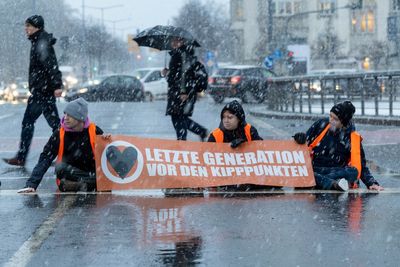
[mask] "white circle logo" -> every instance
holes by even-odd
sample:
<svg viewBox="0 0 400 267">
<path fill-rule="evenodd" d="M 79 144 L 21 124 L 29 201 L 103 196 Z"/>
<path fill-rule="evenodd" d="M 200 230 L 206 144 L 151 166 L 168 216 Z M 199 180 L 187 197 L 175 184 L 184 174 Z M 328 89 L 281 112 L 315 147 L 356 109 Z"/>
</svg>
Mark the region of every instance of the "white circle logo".
<svg viewBox="0 0 400 267">
<path fill-rule="evenodd" d="M 124 141 L 114 141 L 106 146 L 102 153 L 101 160 L 101 167 L 103 172 L 108 179 L 116 183 L 121 184 L 126 184 L 134 181 L 138 179 L 143 169 L 144 162 L 142 154 L 138 148 L 132 144 Z M 137 165 L 136 169 L 132 175 L 127 176 L 135 165 Z M 114 175 L 109 168 L 109 164 L 113 169 L 118 176 Z M 117 147 L 124 147 L 124 150 L 121 152 Z"/>
</svg>

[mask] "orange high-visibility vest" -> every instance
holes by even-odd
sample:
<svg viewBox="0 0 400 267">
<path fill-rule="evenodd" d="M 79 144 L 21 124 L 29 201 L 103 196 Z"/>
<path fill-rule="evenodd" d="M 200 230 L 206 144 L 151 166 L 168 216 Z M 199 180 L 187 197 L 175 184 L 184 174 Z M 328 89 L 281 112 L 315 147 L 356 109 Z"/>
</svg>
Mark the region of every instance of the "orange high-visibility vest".
<svg viewBox="0 0 400 267">
<path fill-rule="evenodd" d="M 354 131 L 351 134 L 350 138 L 351 144 L 351 149 L 350 158 L 348 162 L 348 165 L 356 168 L 358 172 L 358 174 L 357 178 L 360 179 L 361 175 L 362 168 L 361 159 L 361 144 L 362 138 L 361 136 L 358 132 Z M 310 151 L 311 151 L 319 144 L 326 134 L 330 127 L 330 126 L 329 122 L 326 127 L 324 129 L 314 140 L 309 146 Z M 353 188 L 357 188 L 356 182 L 353 186 Z"/>
<path fill-rule="evenodd" d="M 60 127 L 59 133 L 60 139 L 59 148 L 56 162 L 58 163 L 62 162 L 62 160 L 64 149 L 64 143 L 65 129 L 62 127 Z M 89 139 L 93 153 L 94 157 L 95 155 L 95 148 L 96 130 L 96 126 L 94 123 L 90 123 L 88 129 L 89 135 Z M 58 186 L 60 182 L 60 179 L 58 178 L 56 180 Z"/>
<path fill-rule="evenodd" d="M 224 136 L 223 132 L 220 128 L 216 128 L 212 133 L 217 143 L 223 143 L 224 141 Z M 246 137 L 247 141 L 252 141 L 251 132 L 250 133 L 251 125 L 247 123 L 245 127 L 244 126 L 244 130 Z"/>
</svg>

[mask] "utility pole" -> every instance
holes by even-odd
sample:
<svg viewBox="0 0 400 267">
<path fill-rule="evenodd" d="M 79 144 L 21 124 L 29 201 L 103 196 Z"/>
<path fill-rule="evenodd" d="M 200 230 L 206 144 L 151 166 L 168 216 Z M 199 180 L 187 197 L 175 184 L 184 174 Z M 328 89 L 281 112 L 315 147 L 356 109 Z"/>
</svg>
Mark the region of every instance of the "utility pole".
<svg viewBox="0 0 400 267">
<path fill-rule="evenodd" d="M 90 6 L 86 6 L 86 8 L 96 9 L 101 11 L 101 21 L 103 29 L 104 27 L 104 10 L 107 10 L 119 7 L 123 7 L 123 5 L 111 5 L 113 6 L 101 7 L 96 7 Z"/>
<path fill-rule="evenodd" d="M 123 7 L 123 5 L 111 5 L 113 6 L 101 7 L 85 6 L 86 8 L 90 8 L 100 10 L 101 12 L 101 20 L 103 30 L 105 28 L 104 21 L 104 10 L 107 10 L 119 7 Z M 101 74 L 103 70 L 102 58 L 103 50 L 102 52 L 103 48 L 101 47 L 100 46 L 98 57 L 98 61 L 99 69 L 98 67 L 99 74 Z"/>
<path fill-rule="evenodd" d="M 268 39 L 268 50 L 270 54 L 271 54 L 275 45 L 273 41 L 273 6 L 272 4 L 273 0 L 268 0 L 268 30 L 267 28 L 268 34 L 267 32 Z"/>
<path fill-rule="evenodd" d="M 130 21 L 130 18 L 125 18 L 127 19 L 112 20 L 106 20 L 104 21 L 109 22 L 113 24 L 113 38 L 115 38 L 116 27 L 116 23 L 127 21 Z"/>
</svg>

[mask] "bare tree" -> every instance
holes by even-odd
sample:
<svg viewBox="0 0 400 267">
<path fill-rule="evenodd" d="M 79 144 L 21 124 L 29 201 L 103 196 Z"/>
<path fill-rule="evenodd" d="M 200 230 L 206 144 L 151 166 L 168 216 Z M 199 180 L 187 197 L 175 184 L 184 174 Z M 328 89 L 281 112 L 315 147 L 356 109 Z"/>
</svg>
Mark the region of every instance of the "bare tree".
<svg viewBox="0 0 400 267">
<path fill-rule="evenodd" d="M 213 51 L 217 53 L 220 59 L 225 59 L 231 57 L 233 51 L 232 46 L 234 37 L 230 28 L 228 16 L 223 12 L 221 12 L 222 7 L 215 3 L 214 1 L 210 1 L 203 5 L 199 0 L 189 0 L 179 11 L 178 15 L 172 19 L 175 26 L 179 26 L 186 29 L 194 35 L 201 45 L 200 52 Z"/>
<path fill-rule="evenodd" d="M 337 34 L 333 32 L 333 28 L 331 24 L 332 22 L 330 17 L 325 30 L 325 32 L 320 34 L 315 45 L 312 46 L 312 57 L 315 59 L 321 59 L 324 61 L 326 68 L 332 68 L 337 58 L 340 57 L 340 51 L 343 45 L 343 42 L 339 38 Z"/>
<path fill-rule="evenodd" d="M 361 47 L 359 51 L 358 56 L 361 60 L 363 60 L 368 57 L 371 60 L 372 64 L 372 68 L 376 70 L 381 69 L 387 69 L 389 65 L 389 45 L 384 41 L 379 41 L 375 40 L 369 44 L 365 44 L 361 45 Z"/>
</svg>

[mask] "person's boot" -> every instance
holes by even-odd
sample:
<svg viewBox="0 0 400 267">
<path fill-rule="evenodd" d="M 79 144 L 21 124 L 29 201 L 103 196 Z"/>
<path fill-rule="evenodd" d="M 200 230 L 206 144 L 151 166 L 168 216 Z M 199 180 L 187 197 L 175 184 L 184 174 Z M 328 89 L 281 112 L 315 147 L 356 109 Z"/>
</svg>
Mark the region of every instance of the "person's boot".
<svg viewBox="0 0 400 267">
<path fill-rule="evenodd" d="M 81 184 L 80 182 L 72 181 L 66 179 L 62 179 L 61 178 L 59 187 L 60 191 L 65 192 L 75 192 L 79 191 Z"/>
<path fill-rule="evenodd" d="M 11 165 L 16 166 L 23 167 L 25 166 L 25 162 L 26 161 L 22 160 L 19 159 L 15 157 L 13 158 L 3 158 L 3 161 L 8 164 Z"/>
<path fill-rule="evenodd" d="M 340 191 L 348 191 L 349 189 L 349 185 L 348 181 L 344 178 L 342 178 L 338 180 L 333 183 L 332 188 L 332 189 Z"/>
</svg>

